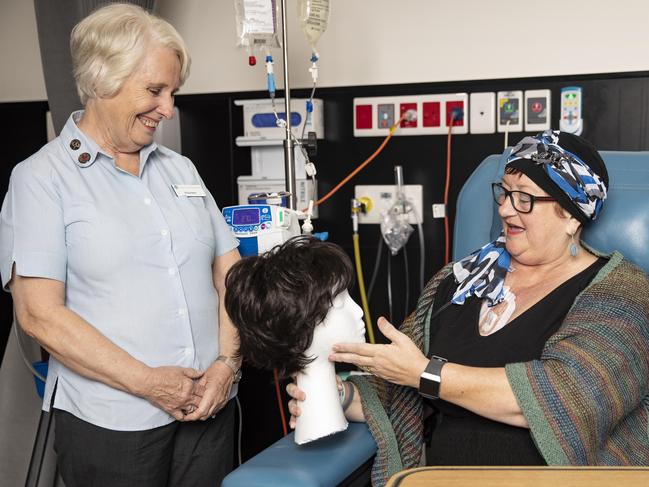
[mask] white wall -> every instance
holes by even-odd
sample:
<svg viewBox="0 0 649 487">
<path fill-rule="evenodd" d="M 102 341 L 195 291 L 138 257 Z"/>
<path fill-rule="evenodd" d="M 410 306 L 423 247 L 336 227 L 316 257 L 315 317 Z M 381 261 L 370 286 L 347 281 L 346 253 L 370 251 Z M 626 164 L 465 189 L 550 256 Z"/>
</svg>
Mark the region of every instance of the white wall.
<svg viewBox="0 0 649 487">
<path fill-rule="evenodd" d="M 600 0 L 500 0 L 496 2 L 481 0 L 333 0 L 329 28 L 320 41 L 320 86 L 339 86 L 558 75 L 649 70 L 649 29 L 646 24 L 649 17 L 649 3 L 645 0 L 619 0 L 615 2 Z M 233 0 L 158 0 L 158 12 L 174 24 L 186 40 L 193 58 L 192 73 L 181 93 L 195 93 L 258 90 L 265 89 L 263 58 L 254 69 L 248 66 L 246 52 L 236 48 Z M 0 0 L 0 101 L 45 99 L 33 6 L 30 0 Z M 290 77 L 292 87 L 309 86 L 308 64 L 309 49 L 296 21 L 296 0 L 286 0 L 289 17 Z M 278 84 L 282 84 L 281 51 L 275 50 Z"/>
<path fill-rule="evenodd" d="M 332 6 L 329 28 L 320 41 L 320 86 L 337 86 L 406 83 L 649 70 L 649 3 L 645 0 L 619 0 L 615 2 L 600 0 L 501 0 L 497 1 L 475 0 L 331 0 Z M 256 68 L 249 68 L 245 51 L 235 48 L 234 0 L 158 0 L 160 14 L 171 20 L 188 43 L 194 62 L 192 73 L 182 92 L 187 93 L 256 90 L 265 89 L 263 62 L 259 62 Z M 309 48 L 296 20 L 296 0 L 287 0 L 291 86 L 305 87 L 310 85 L 308 69 Z M 280 79 L 282 70 L 280 50 L 275 50 L 276 70 Z"/>
</svg>

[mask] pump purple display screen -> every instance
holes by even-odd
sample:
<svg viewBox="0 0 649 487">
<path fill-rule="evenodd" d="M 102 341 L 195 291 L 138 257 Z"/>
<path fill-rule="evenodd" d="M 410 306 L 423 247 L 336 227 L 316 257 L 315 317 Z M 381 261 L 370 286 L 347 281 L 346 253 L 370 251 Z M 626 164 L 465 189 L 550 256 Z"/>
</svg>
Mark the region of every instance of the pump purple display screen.
<svg viewBox="0 0 649 487">
<path fill-rule="evenodd" d="M 255 225 L 260 223 L 260 216 L 259 209 L 255 208 L 249 208 L 245 209 L 238 209 L 234 210 L 233 215 L 233 225 Z"/>
</svg>

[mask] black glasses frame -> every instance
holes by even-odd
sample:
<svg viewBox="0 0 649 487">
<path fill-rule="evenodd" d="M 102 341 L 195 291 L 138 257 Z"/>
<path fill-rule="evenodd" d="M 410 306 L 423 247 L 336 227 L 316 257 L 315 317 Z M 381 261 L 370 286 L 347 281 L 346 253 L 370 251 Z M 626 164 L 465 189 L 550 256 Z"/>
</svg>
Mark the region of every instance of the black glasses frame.
<svg viewBox="0 0 649 487">
<path fill-rule="evenodd" d="M 502 203 L 498 201 L 496 193 L 497 188 L 503 191 L 506 199 L 508 196 L 513 207 L 517 212 L 524 213 L 529 213 L 533 210 L 535 202 L 538 201 L 542 202 L 557 201 L 555 198 L 547 196 L 539 196 L 535 195 L 522 191 L 511 191 L 506 189 L 499 183 L 492 183 L 492 195 L 495 202 L 501 207 Z M 530 199 L 530 206 L 529 210 L 525 211 L 518 208 L 515 202 L 514 193 L 522 194 L 528 196 Z"/>
</svg>

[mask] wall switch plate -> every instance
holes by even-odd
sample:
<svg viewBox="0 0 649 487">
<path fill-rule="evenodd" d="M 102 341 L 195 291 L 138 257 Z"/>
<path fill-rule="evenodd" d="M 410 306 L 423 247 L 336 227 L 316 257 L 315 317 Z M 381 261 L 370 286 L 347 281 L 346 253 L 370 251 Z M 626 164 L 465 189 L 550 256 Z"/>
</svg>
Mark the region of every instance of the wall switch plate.
<svg viewBox="0 0 649 487">
<path fill-rule="evenodd" d="M 537 132 L 547 130 L 551 128 L 551 92 L 548 88 L 541 90 L 529 90 L 525 91 L 525 132 Z"/>
<path fill-rule="evenodd" d="M 396 185 L 359 185 L 355 187 L 355 199 L 369 198 L 372 203 L 370 211 L 366 213 L 359 213 L 359 223 L 364 224 L 378 224 L 381 222 L 382 212 L 389 209 L 396 200 Z M 403 185 L 404 195 L 414 211 L 409 212 L 409 223 L 415 225 L 422 222 L 423 214 L 423 185 Z"/>
<path fill-rule="evenodd" d="M 480 93 L 470 93 L 470 115 L 469 128 L 471 133 L 477 134 L 496 133 L 496 128 L 495 112 L 496 104 L 496 96 L 494 92 L 484 92 Z"/>
<path fill-rule="evenodd" d="M 436 219 L 444 218 L 446 215 L 445 205 L 443 203 L 441 204 L 433 204 L 432 207 L 433 218 Z"/>
<path fill-rule="evenodd" d="M 497 99 L 497 128 L 498 132 L 521 132 L 523 129 L 523 113 L 524 109 L 523 102 L 523 91 L 510 91 L 508 92 L 498 92 Z"/>
</svg>

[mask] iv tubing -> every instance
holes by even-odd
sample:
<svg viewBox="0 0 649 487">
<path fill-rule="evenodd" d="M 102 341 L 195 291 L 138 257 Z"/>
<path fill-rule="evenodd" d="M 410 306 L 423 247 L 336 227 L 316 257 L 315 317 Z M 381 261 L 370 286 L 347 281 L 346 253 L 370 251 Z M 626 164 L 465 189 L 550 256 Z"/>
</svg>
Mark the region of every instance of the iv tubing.
<svg viewBox="0 0 649 487">
<path fill-rule="evenodd" d="M 414 214 L 417 222 L 419 241 L 420 251 L 420 274 L 419 279 L 420 289 L 420 293 L 423 292 L 424 285 L 425 265 L 425 255 L 424 236 L 422 224 L 418 214 L 414 206 L 412 206 L 411 210 Z"/>
<path fill-rule="evenodd" d="M 282 424 L 282 428 L 284 436 L 287 436 L 288 432 L 286 422 L 286 418 L 284 410 L 279 382 L 279 377 L 277 369 L 273 370 L 276 393 Z"/>
<path fill-rule="evenodd" d="M 365 291 L 365 286 L 363 276 L 360 252 L 359 236 L 357 232 L 354 232 L 353 237 L 354 255 L 358 282 L 362 305 L 364 313 L 364 317 L 367 328 L 369 341 L 373 344 L 375 343 L 374 333 L 367 298 Z"/>
<path fill-rule="evenodd" d="M 382 235 L 379 232 L 379 239 L 377 251 L 374 268 L 371 279 L 367 294 L 368 296 L 368 302 L 371 298 L 377 277 L 381 259 L 382 252 L 382 248 L 384 244 Z"/>
<path fill-rule="evenodd" d="M 405 278 L 405 293 L 404 312 L 403 321 L 408 317 L 410 294 L 410 285 L 409 268 L 407 252 L 407 247 L 405 244 L 402 249 L 404 258 Z"/>
<path fill-rule="evenodd" d="M 392 297 L 391 274 L 391 266 L 392 256 L 388 253 L 387 266 L 387 292 L 388 296 L 389 316 L 389 320 L 391 324 L 393 321 L 393 308 Z"/>
<path fill-rule="evenodd" d="M 406 115 L 404 114 L 390 129 L 389 133 L 375 152 L 362 163 L 340 182 L 330 191 L 324 196 L 315 202 L 314 206 L 317 206 L 323 203 L 327 200 L 367 165 L 377 156 L 378 156 L 388 142 L 392 137 L 394 133 L 404 119 Z"/>
<path fill-rule="evenodd" d="M 451 168 L 451 152 L 452 130 L 455 116 L 451 114 L 451 120 L 449 126 L 447 140 L 447 150 L 446 173 L 446 179 L 444 195 L 444 202 L 445 214 L 444 218 L 445 240 L 445 245 L 444 264 L 448 264 L 450 259 L 449 251 L 450 245 L 450 233 L 449 228 L 448 205 L 448 199 L 450 186 Z"/>
</svg>

